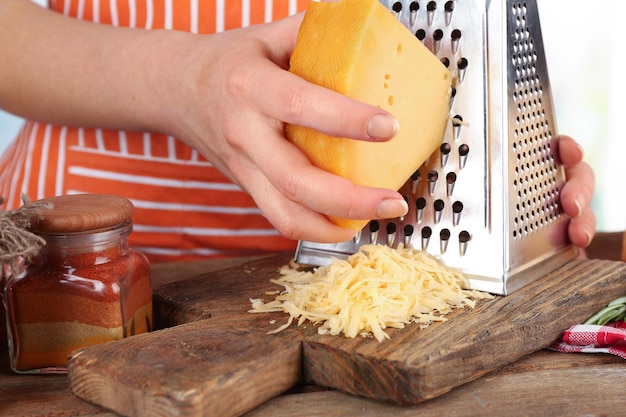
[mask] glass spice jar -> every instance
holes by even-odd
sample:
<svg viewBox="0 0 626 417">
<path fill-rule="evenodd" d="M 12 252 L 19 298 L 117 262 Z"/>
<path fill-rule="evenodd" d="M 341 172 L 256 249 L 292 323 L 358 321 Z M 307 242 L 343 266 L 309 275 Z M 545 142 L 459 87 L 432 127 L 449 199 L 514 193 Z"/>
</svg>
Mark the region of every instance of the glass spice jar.
<svg viewBox="0 0 626 417">
<path fill-rule="evenodd" d="M 133 204 L 125 198 L 110 195 L 80 194 L 54 197 L 43 200 L 51 204 L 52 208 L 43 211 L 43 218 L 31 226 L 30 230 L 45 239 L 46 244 L 38 255 L 20 275 L 7 277 L 4 292 L 4 302 L 7 318 L 9 352 L 11 369 L 18 373 L 67 373 L 68 356 L 73 350 L 150 331 L 152 326 L 152 298 L 149 262 L 144 255 L 128 246 L 128 237 L 132 229 Z"/>
</svg>

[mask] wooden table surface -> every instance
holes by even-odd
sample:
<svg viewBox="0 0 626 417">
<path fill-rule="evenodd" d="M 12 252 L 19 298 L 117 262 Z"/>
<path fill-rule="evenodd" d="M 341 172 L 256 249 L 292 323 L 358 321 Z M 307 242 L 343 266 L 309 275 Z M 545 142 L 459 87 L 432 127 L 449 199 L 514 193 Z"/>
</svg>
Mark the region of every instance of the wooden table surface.
<svg viewBox="0 0 626 417">
<path fill-rule="evenodd" d="M 384 404 L 313 386 L 298 387 L 250 412 L 245 416 L 346 416 L 353 415 L 366 416 L 391 415 L 398 416 L 447 416 L 454 417 L 483 415 L 532 416 L 537 415 L 600 416 L 622 416 L 626 405 L 626 364 L 622 358 L 603 354 L 565 354 L 542 350 L 496 370 L 477 380 L 459 387 L 444 395 L 416 406 L 406 407 Z M 70 393 L 68 377 L 63 375 L 41 376 L 12 374 L 8 365 L 8 356 L 5 349 L 0 354 L 0 416 L 115 416 L 113 414 L 81 400 Z M 155 287 L 172 281 L 187 279 L 199 274 L 236 265 L 244 260 L 207 261 L 178 264 L 153 265 L 153 279 Z M 620 260 L 623 233 L 599 233 L 586 251 L 589 258 Z"/>
</svg>

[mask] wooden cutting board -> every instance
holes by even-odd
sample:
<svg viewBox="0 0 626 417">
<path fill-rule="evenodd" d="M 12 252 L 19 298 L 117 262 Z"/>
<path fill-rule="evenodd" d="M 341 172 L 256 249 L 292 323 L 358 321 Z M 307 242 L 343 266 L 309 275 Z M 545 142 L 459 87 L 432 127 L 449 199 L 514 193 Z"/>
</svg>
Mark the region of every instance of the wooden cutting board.
<svg viewBox="0 0 626 417">
<path fill-rule="evenodd" d="M 278 268 L 289 261 L 292 253 L 285 253 L 229 269 L 205 274 L 186 281 L 169 284 L 155 289 L 155 316 L 159 323 L 170 328 L 78 351 L 70 358 L 69 375 L 73 393 L 84 399 L 127 416 L 238 416 L 300 383 L 312 383 L 380 401 L 408 405 L 431 399 L 499 367 L 550 345 L 571 325 L 582 321 L 612 300 L 626 293 L 626 263 L 597 260 L 573 260 L 550 274 L 508 296 L 480 302 L 474 310 L 458 310 L 449 315 L 450 320 L 420 330 L 418 326 L 389 331 L 391 339 L 380 343 L 373 339 L 352 339 L 318 335 L 314 326 L 293 327 L 275 335 L 265 334 L 287 320 L 285 313 L 249 314 L 250 298 L 263 297 L 265 291 L 281 289 L 268 281 L 277 276 Z"/>
</svg>

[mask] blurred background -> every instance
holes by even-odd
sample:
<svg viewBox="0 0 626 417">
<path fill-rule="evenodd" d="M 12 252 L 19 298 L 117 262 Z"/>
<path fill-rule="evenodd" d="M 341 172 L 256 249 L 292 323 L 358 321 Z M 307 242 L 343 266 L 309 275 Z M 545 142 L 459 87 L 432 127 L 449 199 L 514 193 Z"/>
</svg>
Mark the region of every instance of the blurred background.
<svg viewBox="0 0 626 417">
<path fill-rule="evenodd" d="M 626 107 L 620 100 L 626 97 L 626 85 L 623 81 L 626 59 L 620 51 L 623 45 L 621 29 L 623 18 L 626 14 L 626 0 L 598 0 L 592 3 L 587 0 L 538 0 L 542 30 L 556 110 L 558 129 L 560 133 L 570 135 L 584 147 L 586 161 L 592 165 L 596 174 L 596 191 L 592 204 L 597 215 L 599 231 L 620 231 L 626 229 L 626 187 L 623 182 L 626 177 L 626 141 L 623 137 L 620 115 L 621 110 Z M 19 129 L 22 120 L 0 111 L 0 152 L 11 141 Z"/>
</svg>

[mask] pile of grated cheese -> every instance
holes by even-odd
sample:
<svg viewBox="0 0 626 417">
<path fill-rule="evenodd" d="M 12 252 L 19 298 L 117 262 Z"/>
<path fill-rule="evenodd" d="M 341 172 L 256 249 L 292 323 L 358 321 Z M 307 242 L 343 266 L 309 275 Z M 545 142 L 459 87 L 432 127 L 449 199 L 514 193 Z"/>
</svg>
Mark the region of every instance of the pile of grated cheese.
<svg viewBox="0 0 626 417">
<path fill-rule="evenodd" d="M 288 328 L 296 318 L 298 327 L 308 320 L 318 326 L 318 334 L 342 335 L 353 338 L 359 335 L 366 337 L 373 335 L 380 343 L 389 336 L 385 328 L 401 328 L 410 323 L 417 323 L 424 327 L 435 321 L 447 321 L 445 315 L 455 308 L 474 307 L 477 299 L 493 298 L 491 294 L 467 289 L 470 284 L 461 272 L 447 267 L 427 252 L 401 247 L 394 249 L 384 245 L 369 244 L 363 246 L 346 260 L 333 259 L 329 265 L 310 270 L 300 270 L 297 264 L 286 265 L 280 270 L 281 278 L 271 281 L 285 288 L 272 301 L 264 303 L 262 299 L 250 299 L 252 306 L 250 313 L 284 312 L 290 315 L 285 324 L 267 333 L 276 333 Z"/>
</svg>

